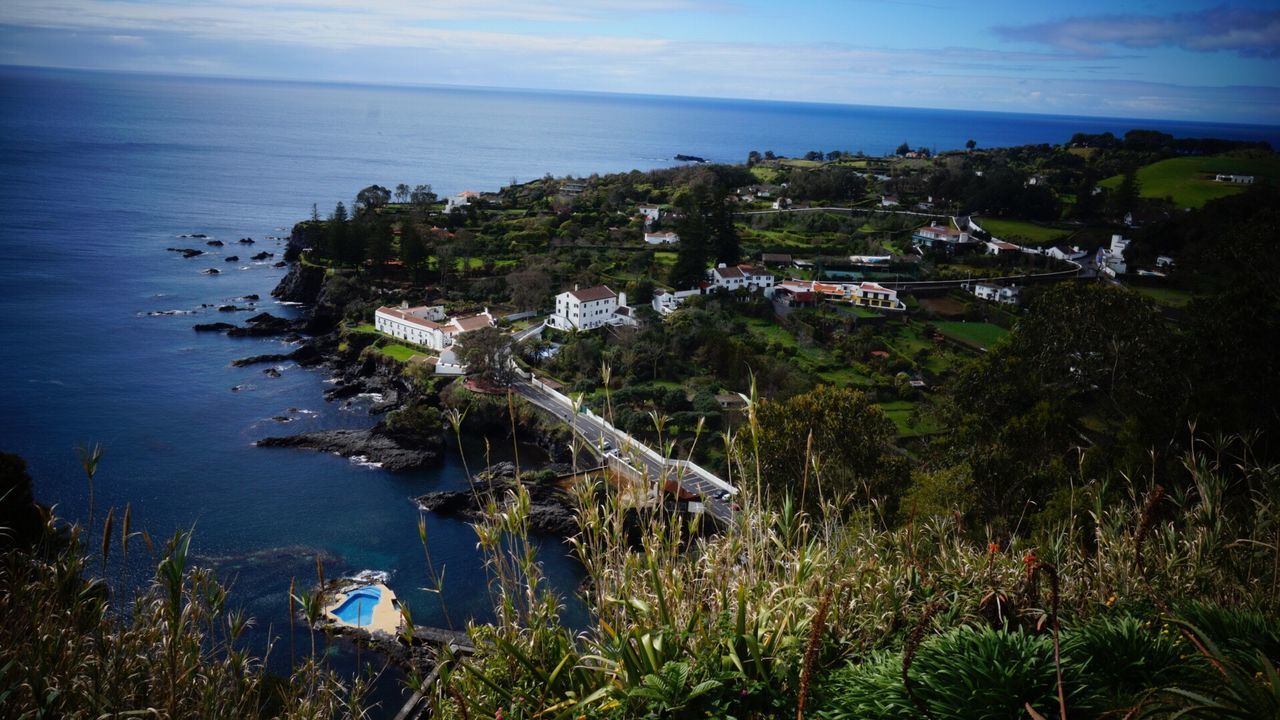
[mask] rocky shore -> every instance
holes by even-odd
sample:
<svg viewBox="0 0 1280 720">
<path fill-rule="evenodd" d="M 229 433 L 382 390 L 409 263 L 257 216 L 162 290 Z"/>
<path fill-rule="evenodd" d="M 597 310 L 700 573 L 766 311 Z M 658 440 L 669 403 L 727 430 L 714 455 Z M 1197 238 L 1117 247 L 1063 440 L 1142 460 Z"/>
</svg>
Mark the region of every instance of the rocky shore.
<svg viewBox="0 0 1280 720">
<path fill-rule="evenodd" d="M 443 444 L 442 438 L 415 438 L 399 436 L 389 431 L 385 424 L 381 423 L 368 430 L 347 429 L 315 431 L 289 436 L 264 438 L 254 443 L 259 447 L 301 448 L 333 453 L 349 458 L 359 458 L 393 472 L 416 470 L 432 466 L 440 460 Z"/>
<path fill-rule="evenodd" d="M 430 492 L 413 499 L 421 509 L 470 521 L 481 520 L 484 514 L 482 505 L 488 495 L 493 494 L 501 505 L 509 499 L 508 491 L 516 487 L 516 468 L 511 462 L 496 463 L 476 474 L 473 480 L 474 489 Z M 534 531 L 564 538 L 578 531 L 573 498 L 564 490 L 543 480 L 549 473 L 525 473 L 524 485 L 530 496 L 529 523 Z M 550 464 L 547 468 L 552 476 L 571 472 L 571 467 Z M 531 482 L 526 479 L 530 474 L 539 479 Z"/>
</svg>

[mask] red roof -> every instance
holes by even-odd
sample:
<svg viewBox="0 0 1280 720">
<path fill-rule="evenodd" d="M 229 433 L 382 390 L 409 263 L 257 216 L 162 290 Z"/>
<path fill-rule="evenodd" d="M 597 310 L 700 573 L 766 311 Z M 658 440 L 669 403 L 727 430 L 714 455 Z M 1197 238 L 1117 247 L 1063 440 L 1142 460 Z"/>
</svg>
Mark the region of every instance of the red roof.
<svg viewBox="0 0 1280 720">
<path fill-rule="evenodd" d="M 442 329 L 444 326 L 440 324 L 413 314 L 410 310 L 394 307 L 384 307 L 378 308 L 377 312 L 396 318 L 404 322 L 429 329 Z"/>
<path fill-rule="evenodd" d="M 581 302 L 589 302 L 603 300 L 617 297 L 616 293 L 607 287 L 602 285 L 579 290 L 568 291 Z"/>
<path fill-rule="evenodd" d="M 922 227 L 917 230 L 918 233 L 928 232 L 934 234 L 952 236 L 958 236 L 962 234 L 962 231 L 948 226 L 940 226 L 932 225 Z"/>
<path fill-rule="evenodd" d="M 714 272 L 719 276 L 726 279 L 737 278 L 743 278 L 745 273 L 738 267 L 725 267 L 723 268 L 716 268 Z"/>
</svg>

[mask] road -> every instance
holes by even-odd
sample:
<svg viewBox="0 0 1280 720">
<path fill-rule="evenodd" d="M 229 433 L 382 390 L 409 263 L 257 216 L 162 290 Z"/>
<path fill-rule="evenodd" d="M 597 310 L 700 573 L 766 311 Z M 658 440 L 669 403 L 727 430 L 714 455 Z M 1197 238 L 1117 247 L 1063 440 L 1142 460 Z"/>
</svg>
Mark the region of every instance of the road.
<svg viewBox="0 0 1280 720">
<path fill-rule="evenodd" d="M 665 459 L 625 433 L 617 430 L 600 418 L 583 412 L 574 413 L 573 408 L 559 398 L 533 385 L 527 380 L 518 378 L 511 387 L 513 391 L 536 406 L 550 413 L 571 426 L 575 433 L 593 446 L 595 453 L 612 453 L 648 475 L 650 479 L 676 479 L 683 489 L 700 496 L 708 514 L 724 524 L 732 523 L 734 512 L 729 503 L 720 499 L 725 489 L 674 462 Z"/>
</svg>

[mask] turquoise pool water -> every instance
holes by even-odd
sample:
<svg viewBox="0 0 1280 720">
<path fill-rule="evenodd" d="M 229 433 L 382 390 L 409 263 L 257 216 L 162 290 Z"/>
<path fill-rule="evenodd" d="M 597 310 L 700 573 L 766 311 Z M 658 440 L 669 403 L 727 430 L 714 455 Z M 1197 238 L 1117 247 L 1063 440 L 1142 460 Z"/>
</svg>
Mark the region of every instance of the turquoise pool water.
<svg viewBox="0 0 1280 720">
<path fill-rule="evenodd" d="M 369 625 L 371 621 L 374 607 L 381 601 L 381 590 L 376 587 L 363 587 L 352 591 L 340 605 L 331 612 L 339 618 L 350 625 L 364 626 Z"/>
</svg>

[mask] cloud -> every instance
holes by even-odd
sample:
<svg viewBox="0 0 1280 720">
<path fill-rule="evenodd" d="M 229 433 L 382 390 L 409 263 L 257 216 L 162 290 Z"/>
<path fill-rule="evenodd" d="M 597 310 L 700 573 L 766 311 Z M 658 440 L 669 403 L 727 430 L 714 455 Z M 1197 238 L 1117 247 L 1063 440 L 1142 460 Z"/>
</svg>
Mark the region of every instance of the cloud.
<svg viewBox="0 0 1280 720">
<path fill-rule="evenodd" d="M 1022 26 L 998 26 L 992 29 L 1005 39 L 1038 43 L 1085 55 L 1099 56 L 1107 53 L 1107 48 L 1115 46 L 1138 50 L 1162 47 L 1176 47 L 1195 52 L 1233 52 L 1243 57 L 1271 59 L 1280 58 L 1280 10 L 1264 10 L 1242 9 L 1220 6 L 1197 12 L 1162 15 L 1115 15 L 1071 18 Z"/>
</svg>

